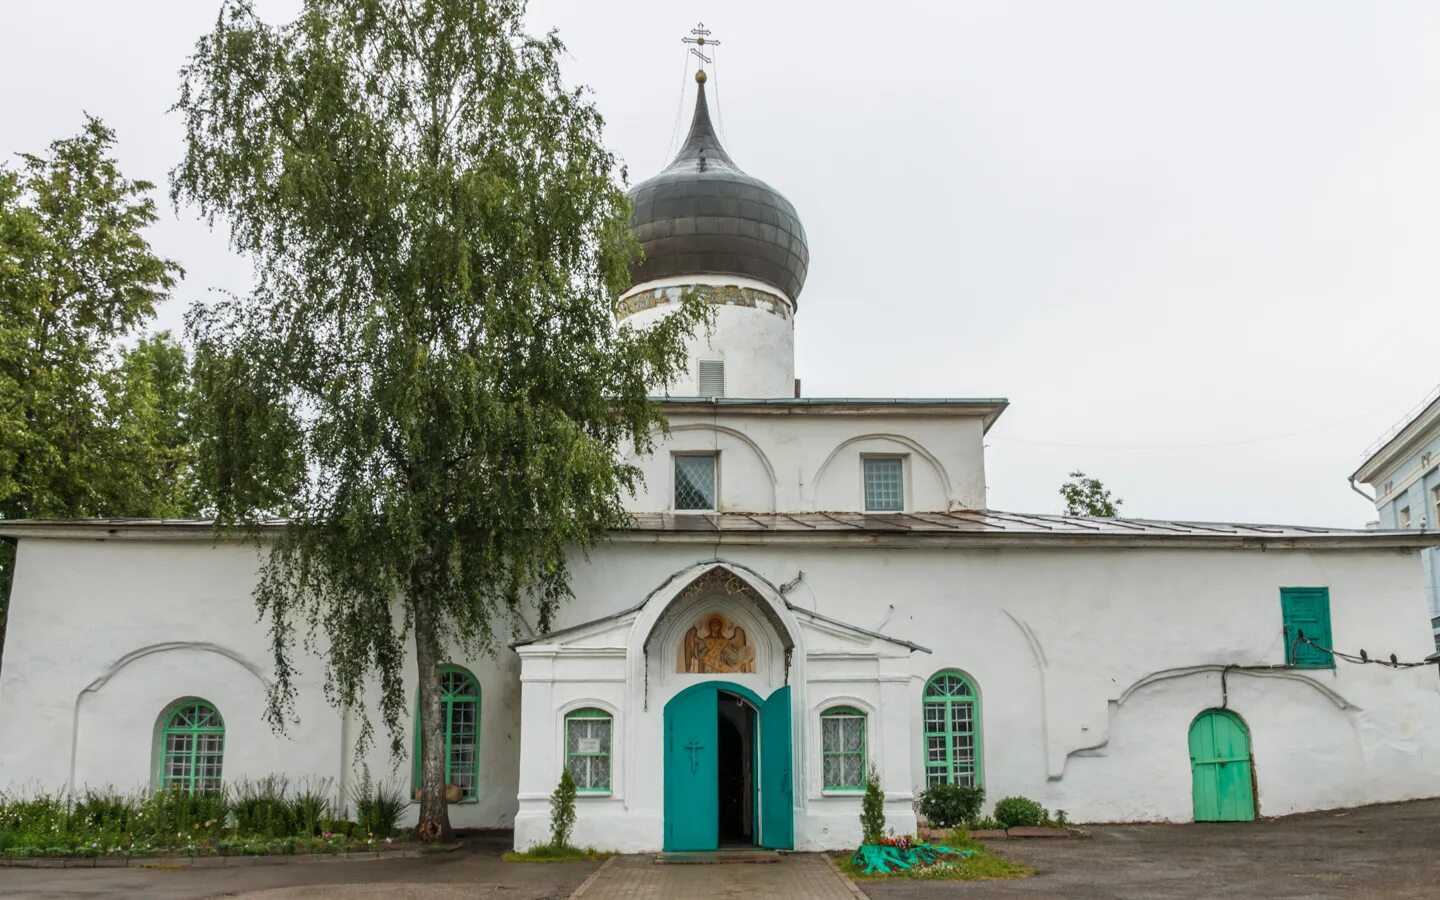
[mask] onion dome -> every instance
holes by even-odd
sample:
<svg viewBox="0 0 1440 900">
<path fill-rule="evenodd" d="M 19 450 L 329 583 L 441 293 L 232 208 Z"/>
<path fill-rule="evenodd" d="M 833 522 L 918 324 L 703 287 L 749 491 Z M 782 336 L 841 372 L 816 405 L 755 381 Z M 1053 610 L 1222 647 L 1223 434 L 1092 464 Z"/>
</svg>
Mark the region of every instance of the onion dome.
<svg viewBox="0 0 1440 900">
<path fill-rule="evenodd" d="M 748 277 L 775 287 L 795 302 L 807 276 L 809 256 L 804 229 L 792 204 L 768 184 L 741 171 L 721 145 L 711 124 L 701 71 L 694 117 L 688 136 L 676 157 L 662 172 L 630 190 L 634 208 L 630 227 L 645 255 L 631 267 L 632 284 L 638 285 L 663 278 L 704 274 L 724 274 Z"/>
</svg>

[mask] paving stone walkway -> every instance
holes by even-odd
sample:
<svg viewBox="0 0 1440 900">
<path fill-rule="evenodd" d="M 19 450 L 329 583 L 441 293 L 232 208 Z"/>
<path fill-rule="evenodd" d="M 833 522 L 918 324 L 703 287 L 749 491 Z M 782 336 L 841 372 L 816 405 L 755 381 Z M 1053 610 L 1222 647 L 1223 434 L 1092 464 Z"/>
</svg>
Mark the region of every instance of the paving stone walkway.
<svg viewBox="0 0 1440 900">
<path fill-rule="evenodd" d="M 572 895 L 572 900 L 671 900 L 683 897 L 702 897 L 710 900 L 865 900 L 863 896 L 819 854 L 786 854 L 777 862 L 703 864 L 699 865 L 657 864 L 653 855 L 631 855 L 614 857 Z"/>
</svg>

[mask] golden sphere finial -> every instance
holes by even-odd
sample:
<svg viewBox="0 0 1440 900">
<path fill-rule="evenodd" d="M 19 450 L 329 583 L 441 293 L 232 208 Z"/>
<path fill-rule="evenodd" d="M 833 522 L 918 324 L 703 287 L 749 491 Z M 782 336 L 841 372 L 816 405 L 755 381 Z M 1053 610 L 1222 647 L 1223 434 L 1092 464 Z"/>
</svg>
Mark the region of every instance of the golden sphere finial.
<svg viewBox="0 0 1440 900">
<path fill-rule="evenodd" d="M 702 69 L 696 71 L 695 78 L 696 82 L 703 85 L 707 81 L 707 76 L 705 71 Z"/>
</svg>

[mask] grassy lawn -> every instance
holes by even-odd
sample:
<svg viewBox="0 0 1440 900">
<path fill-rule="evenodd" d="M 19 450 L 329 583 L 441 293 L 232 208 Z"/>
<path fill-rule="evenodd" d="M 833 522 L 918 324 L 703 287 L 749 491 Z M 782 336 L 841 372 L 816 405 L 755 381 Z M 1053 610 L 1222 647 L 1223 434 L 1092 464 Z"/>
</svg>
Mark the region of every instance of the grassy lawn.
<svg viewBox="0 0 1440 900">
<path fill-rule="evenodd" d="M 549 845 L 541 845 L 522 852 L 507 852 L 502 857 L 503 862 L 548 863 L 582 861 L 594 861 L 603 860 L 613 855 L 610 851 L 599 851 L 594 848 L 556 847 Z"/>
<path fill-rule="evenodd" d="M 852 862 L 849 854 L 836 860 L 841 871 L 852 880 L 880 880 L 898 878 L 918 880 L 979 880 L 1023 878 L 1035 874 L 1035 869 L 1009 860 L 989 852 L 979 842 L 972 840 L 964 831 L 955 831 L 946 839 L 935 844 L 958 850 L 970 850 L 975 854 L 968 858 L 958 854 L 944 856 L 933 865 L 901 870 L 888 874 L 867 874 Z"/>
</svg>

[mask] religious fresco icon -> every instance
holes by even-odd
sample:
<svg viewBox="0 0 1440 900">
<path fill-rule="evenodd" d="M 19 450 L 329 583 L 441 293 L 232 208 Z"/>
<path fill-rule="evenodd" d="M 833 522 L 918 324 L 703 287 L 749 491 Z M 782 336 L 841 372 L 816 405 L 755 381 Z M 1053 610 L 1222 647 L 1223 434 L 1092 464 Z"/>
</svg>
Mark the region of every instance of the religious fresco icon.
<svg viewBox="0 0 1440 900">
<path fill-rule="evenodd" d="M 755 647 L 748 643 L 744 629 L 719 613 L 712 613 L 705 616 L 686 633 L 680 648 L 677 671 L 681 673 L 755 673 Z"/>
</svg>

